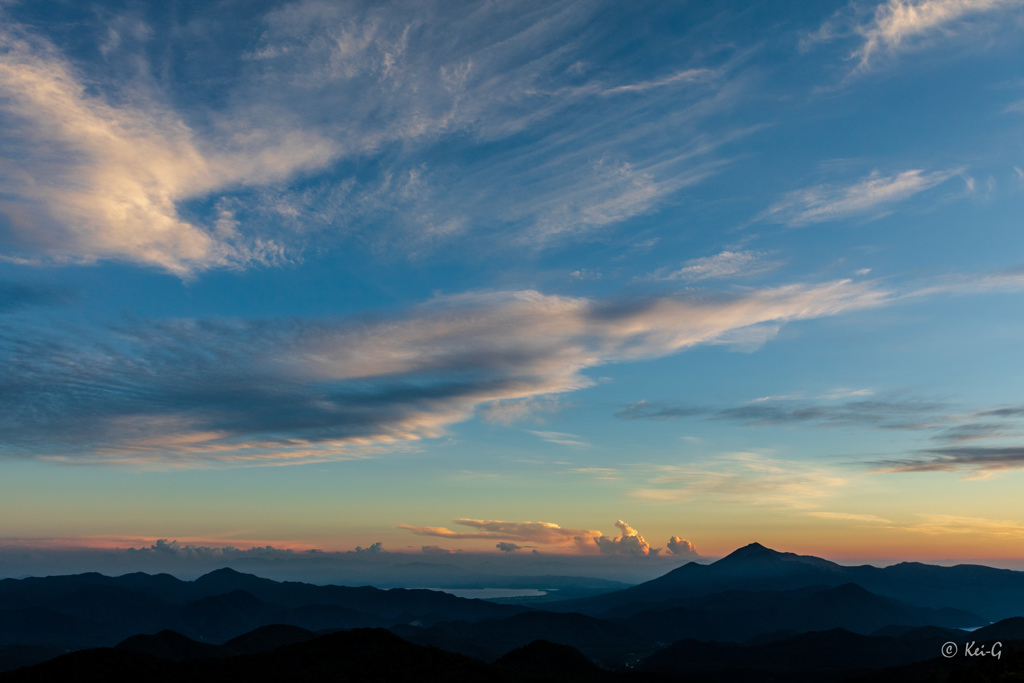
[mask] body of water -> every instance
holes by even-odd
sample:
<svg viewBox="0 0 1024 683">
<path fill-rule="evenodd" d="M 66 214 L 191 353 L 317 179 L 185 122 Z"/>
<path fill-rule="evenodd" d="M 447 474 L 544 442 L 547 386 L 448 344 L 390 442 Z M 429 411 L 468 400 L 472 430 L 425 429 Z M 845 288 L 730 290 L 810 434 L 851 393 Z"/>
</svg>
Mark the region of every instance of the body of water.
<svg viewBox="0 0 1024 683">
<path fill-rule="evenodd" d="M 490 599 L 499 598 L 528 597 L 540 597 L 545 595 L 552 589 L 512 589 L 490 588 L 466 589 L 454 589 L 432 588 L 428 590 L 433 590 L 448 593 L 457 597 L 464 598 Z"/>
</svg>

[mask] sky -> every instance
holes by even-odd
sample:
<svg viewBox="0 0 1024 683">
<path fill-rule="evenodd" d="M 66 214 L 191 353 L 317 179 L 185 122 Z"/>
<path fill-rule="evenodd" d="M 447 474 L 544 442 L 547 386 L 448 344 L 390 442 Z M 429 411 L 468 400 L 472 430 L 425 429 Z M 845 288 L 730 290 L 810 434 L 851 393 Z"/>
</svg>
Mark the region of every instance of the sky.
<svg viewBox="0 0 1024 683">
<path fill-rule="evenodd" d="M 192 553 L 380 549 L 388 553 L 619 558 L 664 569 L 751 543 L 843 561 L 877 558 L 1023 562 L 1024 349 L 1024 1 L 995 0 L 631 2 L 95 2 L 2 0 L 0 24 L 0 552 L 60 553 L 194 548 Z"/>
</svg>

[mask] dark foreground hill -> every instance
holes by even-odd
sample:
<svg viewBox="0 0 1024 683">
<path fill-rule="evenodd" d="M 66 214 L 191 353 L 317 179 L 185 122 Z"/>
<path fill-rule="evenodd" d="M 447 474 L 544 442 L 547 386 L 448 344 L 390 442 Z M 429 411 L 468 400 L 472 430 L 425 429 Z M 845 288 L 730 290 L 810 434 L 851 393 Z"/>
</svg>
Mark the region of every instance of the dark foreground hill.
<svg viewBox="0 0 1024 683">
<path fill-rule="evenodd" d="M 311 631 L 392 626 L 398 624 L 428 625 L 444 621 L 474 621 L 509 617 L 524 612 L 528 608 L 457 597 L 436 591 L 312 585 L 294 582 L 277 582 L 223 568 L 189 583 L 167 575 L 131 574 L 119 577 L 90 574 L 0 581 L 0 671 L 36 662 L 73 650 L 112 646 L 131 636 L 171 630 L 200 642 L 221 643 L 267 624 L 286 624 Z"/>
<path fill-rule="evenodd" d="M 782 681 L 797 683 L 838 683 L 842 681 L 907 683 L 1020 680 L 1024 672 L 1024 641 L 980 641 L 963 634 L 953 637 L 961 651 L 954 659 L 936 655 L 944 650 L 937 637 L 950 634 L 912 629 L 902 637 L 857 635 L 840 629 L 796 635 L 770 643 L 750 644 L 680 641 L 625 669 L 614 671 L 598 667 L 576 648 L 537 640 L 507 653 L 490 664 L 455 653 L 409 643 L 382 629 L 361 629 L 318 636 L 273 625 L 221 646 L 207 645 L 170 632 L 126 640 L 115 648 L 90 649 L 64 655 L 43 664 L 0 674 L 0 683 L 34 683 L 38 681 L 126 682 L 130 681 L 263 682 L 288 680 L 297 683 L 326 680 L 361 681 L 493 681 L 497 682 L 544 681 L 735 683 Z M 1015 624 L 993 624 L 991 634 L 1014 632 Z M 964 655 L 969 645 L 986 654 Z M 231 651 L 236 646 L 250 652 Z"/>
<path fill-rule="evenodd" d="M 578 614 L 559 614 L 536 611 L 501 620 L 490 620 L 471 624 L 463 622 L 445 622 L 426 628 L 403 626 L 392 627 L 392 631 L 410 641 L 421 645 L 436 647 L 490 662 L 510 651 L 524 646 L 535 640 L 540 639 L 579 650 L 592 660 L 609 668 L 617 668 L 650 654 L 655 648 L 653 640 L 621 624 Z"/>
<path fill-rule="evenodd" d="M 369 681 L 495 681 L 510 680 L 500 671 L 478 661 L 455 654 L 413 645 L 382 629 L 359 629 L 324 636 L 302 643 L 283 646 L 269 653 L 251 654 L 196 660 L 175 661 L 123 648 L 90 649 L 72 653 L 35 666 L 1 674 L 2 683 L 49 683 L 53 681 L 74 681 L 84 683 L 112 683 L 144 681 L 158 683 L 244 681 L 248 683 L 287 681 L 298 683 L 331 680 Z"/>
<path fill-rule="evenodd" d="M 579 650 L 595 662 L 611 669 L 630 666 L 670 643 L 681 640 L 730 642 L 753 641 L 769 643 L 802 633 L 835 629 L 863 635 L 894 635 L 874 632 L 891 627 L 898 635 L 917 629 L 930 628 L 939 634 L 964 634 L 954 627 L 976 625 L 982 618 L 958 610 L 921 608 L 877 596 L 852 584 L 835 588 L 819 587 L 789 591 L 731 591 L 690 601 L 689 607 L 677 607 L 678 603 L 627 605 L 600 618 L 576 613 L 529 612 L 502 619 L 473 622 L 443 622 L 427 627 L 396 625 L 391 631 L 416 644 L 438 647 L 489 662 L 538 638 Z"/>
<path fill-rule="evenodd" d="M 535 640 L 502 656 L 493 663 L 495 667 L 515 677 L 535 681 L 558 681 L 570 683 L 574 681 L 596 681 L 613 679 L 611 673 L 601 669 L 576 648 L 540 640 Z"/>
</svg>

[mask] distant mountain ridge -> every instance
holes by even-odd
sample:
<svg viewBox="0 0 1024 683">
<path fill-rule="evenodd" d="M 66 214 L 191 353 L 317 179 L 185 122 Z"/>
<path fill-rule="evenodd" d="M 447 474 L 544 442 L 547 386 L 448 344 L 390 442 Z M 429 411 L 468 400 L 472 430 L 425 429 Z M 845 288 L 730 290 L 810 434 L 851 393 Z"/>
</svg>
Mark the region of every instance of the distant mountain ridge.
<svg viewBox="0 0 1024 683">
<path fill-rule="evenodd" d="M 117 645 L 121 655 L 82 655 L 83 663 L 90 657 L 113 657 L 132 666 L 147 666 L 145 656 L 186 663 L 262 653 L 273 647 L 296 647 L 338 630 L 385 627 L 411 645 L 432 647 L 491 663 L 516 650 L 516 677 L 552 658 L 570 667 L 580 654 L 610 670 L 631 670 L 644 661 L 654 675 L 677 675 L 690 660 L 715 673 L 717 656 L 725 656 L 755 681 L 758 672 L 782 670 L 788 653 L 819 645 L 827 650 L 818 663 L 854 674 L 861 670 L 843 648 L 865 646 L 865 670 L 906 665 L 928 657 L 945 641 L 1024 638 L 1024 573 L 967 565 L 946 568 L 907 562 L 889 567 L 845 566 L 816 557 L 778 552 L 755 542 L 710 565 L 689 563 L 647 583 L 583 599 L 544 603 L 536 609 L 457 597 L 440 591 L 316 585 L 267 579 L 224 568 L 188 582 L 166 575 L 129 574 L 118 578 L 92 574 L 0 581 L 0 670 L 51 658 L 66 651 Z M 968 634 L 964 629 L 1002 620 Z M 552 645 L 526 648 L 538 638 Z M 378 645 L 397 642 L 373 635 Z M 503 677 L 501 666 L 485 675 Z"/>
<path fill-rule="evenodd" d="M 286 624 L 312 630 L 389 626 L 403 623 L 432 624 L 441 621 L 473 621 L 508 617 L 524 612 L 527 608 L 456 597 L 439 591 L 398 589 L 382 590 L 370 587 L 318 586 L 295 582 L 278 582 L 222 568 L 189 583 L 167 575 L 130 574 L 115 578 L 93 573 L 77 575 L 0 581 L 0 647 L 36 647 L 37 652 L 111 646 L 131 636 L 171 630 L 202 642 L 218 643 L 269 624 Z"/>
<path fill-rule="evenodd" d="M 835 586 L 854 584 L 875 594 L 922 607 L 941 608 L 947 607 L 978 614 L 986 622 L 1024 614 L 1024 572 L 973 565 L 946 567 L 916 563 L 902 563 L 883 568 L 868 565 L 844 566 L 821 558 L 777 551 L 756 543 L 752 543 L 711 564 L 704 565 L 691 562 L 660 577 L 633 587 L 593 597 L 546 604 L 543 608 L 553 611 L 578 611 L 596 616 L 630 603 L 664 603 L 734 590 L 756 591 L 771 590 L 791 590 L 815 586 Z"/>
</svg>

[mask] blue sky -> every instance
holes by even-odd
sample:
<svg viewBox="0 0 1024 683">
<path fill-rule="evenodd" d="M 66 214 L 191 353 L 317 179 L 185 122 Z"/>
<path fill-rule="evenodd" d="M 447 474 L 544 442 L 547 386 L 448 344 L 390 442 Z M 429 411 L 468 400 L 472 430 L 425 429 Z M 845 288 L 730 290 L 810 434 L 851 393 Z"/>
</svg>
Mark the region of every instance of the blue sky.
<svg viewBox="0 0 1024 683">
<path fill-rule="evenodd" d="M 2 2 L 0 15 L 0 535 L 9 546 L 126 546 L 166 538 L 198 543 L 344 549 L 376 542 L 411 553 L 425 546 L 492 553 L 501 541 L 547 552 L 672 557 L 721 554 L 752 540 L 830 557 L 1020 558 L 1021 419 L 1024 162 L 1024 6 L 1017 0 L 889 0 L 885 2 L 545 3 L 120 3 Z"/>
</svg>

